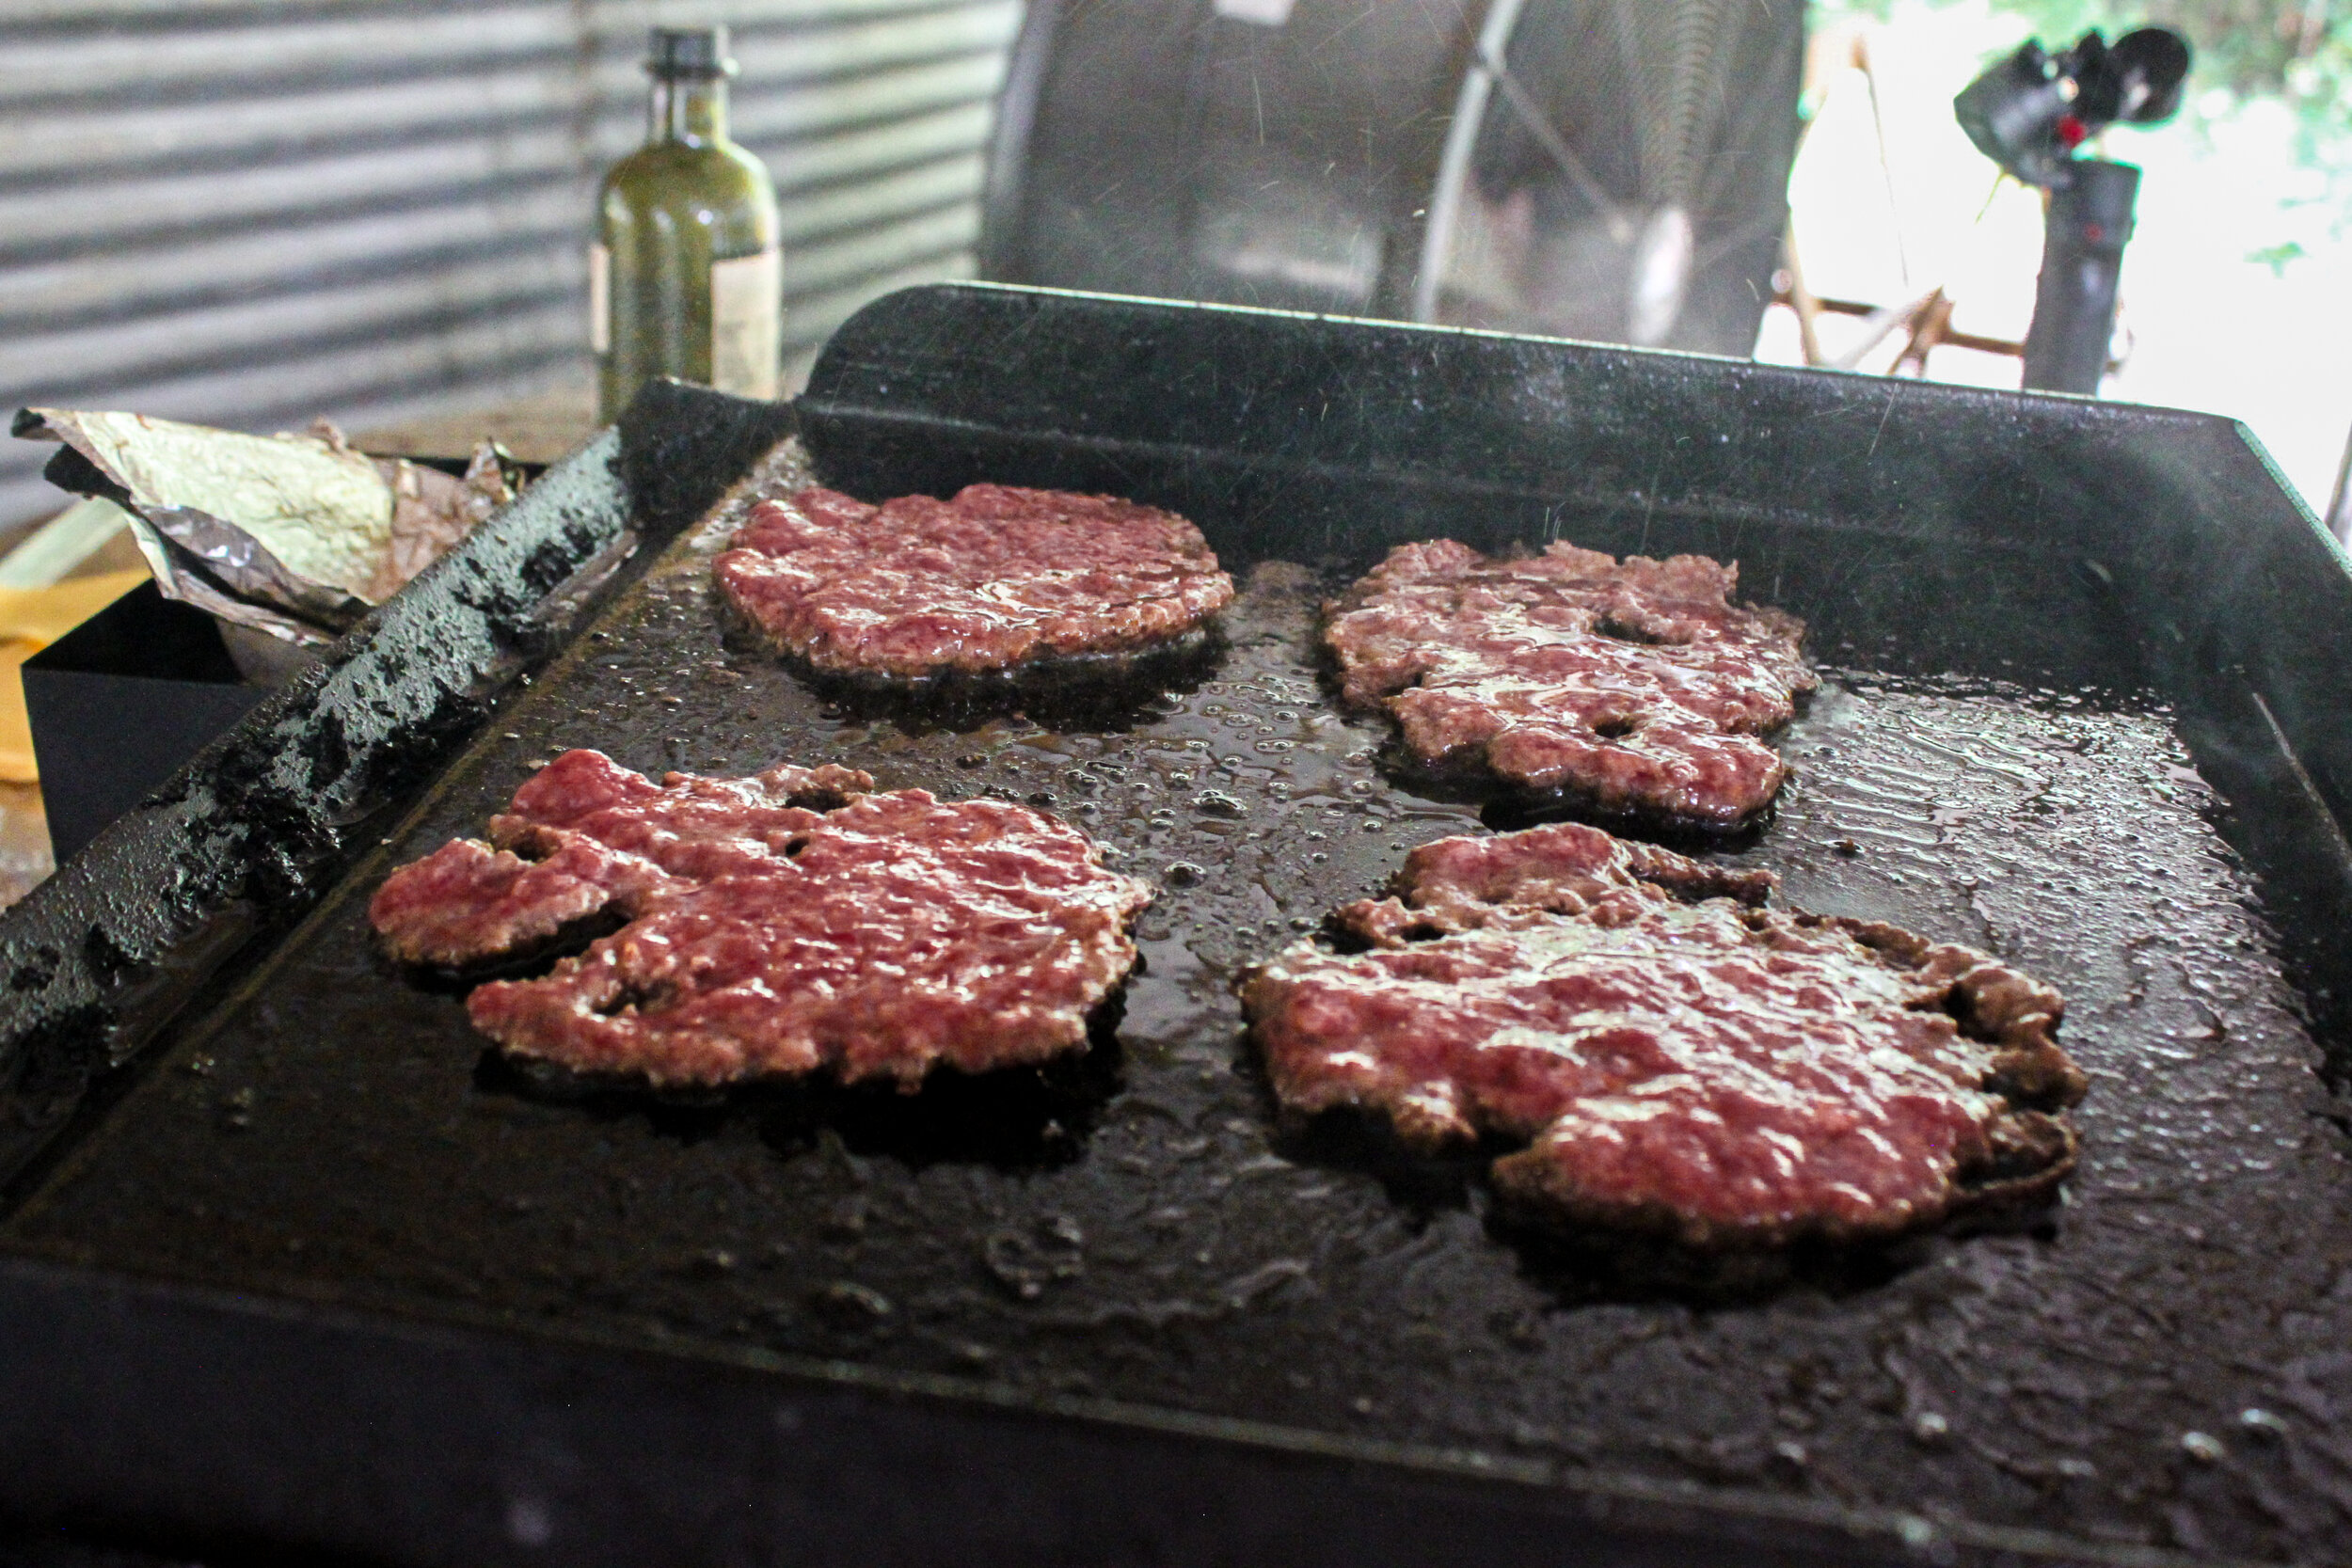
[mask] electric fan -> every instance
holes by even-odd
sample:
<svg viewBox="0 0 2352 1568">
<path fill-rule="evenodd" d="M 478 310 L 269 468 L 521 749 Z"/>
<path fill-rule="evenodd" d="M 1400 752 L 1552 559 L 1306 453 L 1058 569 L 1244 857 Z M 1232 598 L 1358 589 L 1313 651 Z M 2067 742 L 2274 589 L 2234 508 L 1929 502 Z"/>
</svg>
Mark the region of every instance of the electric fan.
<svg viewBox="0 0 2352 1568">
<path fill-rule="evenodd" d="M 1803 65 L 1802 10 L 1796 0 L 1497 0 L 1486 7 L 1435 0 L 1032 0 L 1001 105 L 983 217 L 982 275 L 998 280 L 1391 317 L 1741 355 L 1751 350 L 1778 258 Z"/>
</svg>

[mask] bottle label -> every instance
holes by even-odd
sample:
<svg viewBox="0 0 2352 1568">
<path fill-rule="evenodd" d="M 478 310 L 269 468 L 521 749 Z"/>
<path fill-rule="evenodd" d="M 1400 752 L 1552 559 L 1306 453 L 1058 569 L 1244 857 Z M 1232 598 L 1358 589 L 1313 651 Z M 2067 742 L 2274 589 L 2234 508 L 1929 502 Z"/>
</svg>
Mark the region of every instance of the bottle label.
<svg viewBox="0 0 2352 1568">
<path fill-rule="evenodd" d="M 714 261 L 711 268 L 711 385 L 717 389 L 749 397 L 774 399 L 779 391 L 782 315 L 782 261 L 780 249 L 772 246 L 755 255 Z"/>
<path fill-rule="evenodd" d="M 601 243 L 591 243 L 588 253 L 589 331 L 591 352 L 599 357 L 611 353 L 611 256 L 609 248 Z"/>
</svg>

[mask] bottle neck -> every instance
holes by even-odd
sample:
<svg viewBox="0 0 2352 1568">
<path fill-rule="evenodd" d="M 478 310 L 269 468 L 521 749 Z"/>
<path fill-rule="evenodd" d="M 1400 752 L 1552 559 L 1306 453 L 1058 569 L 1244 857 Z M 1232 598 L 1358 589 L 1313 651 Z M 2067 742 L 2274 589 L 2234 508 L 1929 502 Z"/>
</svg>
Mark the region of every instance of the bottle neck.
<svg viewBox="0 0 2352 1568">
<path fill-rule="evenodd" d="M 668 79 L 657 77 L 653 84 L 648 143 L 674 142 L 694 147 L 726 141 L 728 131 L 727 84 L 724 78 L 698 79 Z"/>
</svg>

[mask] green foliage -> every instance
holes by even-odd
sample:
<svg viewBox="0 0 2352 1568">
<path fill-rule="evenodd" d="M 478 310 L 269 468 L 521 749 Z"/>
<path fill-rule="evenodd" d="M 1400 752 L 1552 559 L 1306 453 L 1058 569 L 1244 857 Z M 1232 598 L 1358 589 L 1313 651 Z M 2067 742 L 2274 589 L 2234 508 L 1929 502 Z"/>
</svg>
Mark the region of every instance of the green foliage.
<svg viewBox="0 0 2352 1568">
<path fill-rule="evenodd" d="M 2303 259 L 2308 253 L 2298 241 L 2289 241 L 2255 249 L 2247 253 L 2245 260 L 2249 262 L 2269 266 L 2274 277 L 2282 277 L 2289 262 Z"/>
<path fill-rule="evenodd" d="M 2111 40 L 2139 24 L 2173 26 L 2191 41 L 2195 55 L 2187 94 L 2192 124 L 2211 124 L 2258 99 L 2279 99 L 2294 113 L 2299 133 L 2297 152 L 2304 167 L 2352 176 L 2352 16 L 2351 0 L 1991 0 L 1994 15 L 2017 20 L 2019 37 L 2036 37 L 2054 49 L 2071 42 L 2088 28 L 2098 27 Z M 1942 8 L 1968 0 L 1814 0 L 1816 24 L 1850 17 L 1886 21 L 1909 7 Z"/>
</svg>

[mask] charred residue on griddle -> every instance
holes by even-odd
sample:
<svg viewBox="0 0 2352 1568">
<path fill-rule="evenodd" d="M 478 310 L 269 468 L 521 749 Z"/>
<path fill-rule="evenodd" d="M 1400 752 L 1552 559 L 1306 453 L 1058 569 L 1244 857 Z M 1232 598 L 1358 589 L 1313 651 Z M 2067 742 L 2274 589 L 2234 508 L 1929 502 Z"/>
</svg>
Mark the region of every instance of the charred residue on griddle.
<svg viewBox="0 0 2352 1568">
<path fill-rule="evenodd" d="M 1872 1245 L 1835 1245 L 1810 1240 L 1781 1247 L 1696 1251 L 1661 1237 L 1587 1232 L 1574 1233 L 1514 1224 L 1507 1212 L 1489 1207 L 1485 1215 L 1490 1233 L 1515 1250 L 1524 1277 L 1543 1290 L 1557 1306 L 1689 1304 L 1721 1310 L 1760 1307 L 1785 1295 L 1797 1294 L 1833 1301 L 1879 1291 L 1935 1256 L 1932 1237 L 1913 1236 Z"/>
<path fill-rule="evenodd" d="M 1040 1065 L 968 1074 L 946 1066 L 933 1069 L 912 1093 L 888 1084 L 844 1085 L 826 1073 L 797 1082 L 755 1082 L 722 1086 L 651 1086 L 634 1076 L 586 1074 L 485 1047 L 476 1060 L 471 1080 L 478 1090 L 539 1104 L 573 1107 L 602 1122 L 636 1121 L 663 1137 L 690 1145 L 743 1127 L 787 1161 L 803 1156 L 828 1132 L 859 1155 L 889 1157 L 916 1171 L 935 1164 L 975 1164 L 1010 1174 L 1049 1169 L 1073 1161 L 1122 1085 L 1123 1063 L 1118 1038 L 1119 1000 L 1116 995 L 1089 1018 L 1089 1050 Z"/>
<path fill-rule="evenodd" d="M 1714 831 L 1649 816 L 1595 810 L 1589 799 L 1572 788 L 1539 792 L 1499 790 L 1473 773 L 1432 771 L 1407 756 L 1399 742 L 1383 749 L 1384 761 L 1400 779 L 1410 780 L 1416 790 L 1433 797 L 1480 802 L 1480 821 L 1499 834 L 1553 821 L 1571 820 L 1589 823 L 1628 838 L 1637 838 L 1695 856 L 1713 851 L 1736 853 L 1756 847 L 1768 834 L 1778 810 L 1778 800 L 1735 830 Z"/>
<path fill-rule="evenodd" d="M 1441 1211 L 1471 1212 L 1484 1206 L 1481 1179 L 1485 1166 L 1503 1146 L 1498 1141 L 1431 1154 L 1407 1149 L 1383 1119 L 1340 1110 L 1307 1118 L 1289 1116 L 1279 1107 L 1252 1052 L 1248 1055 L 1248 1069 L 1259 1091 L 1262 1108 L 1276 1131 L 1270 1148 L 1282 1158 L 1297 1164 L 1372 1176 L 1392 1205 L 1424 1224 Z"/>
<path fill-rule="evenodd" d="M 596 941 L 625 928 L 628 919 L 616 908 L 609 906 L 562 926 L 544 939 L 488 960 L 461 967 L 401 962 L 378 948 L 376 968 L 379 974 L 399 983 L 442 995 L 461 997 L 484 982 L 498 979 L 518 979 L 546 974 L 561 959 L 580 953 Z"/>
<path fill-rule="evenodd" d="M 1130 729 L 1165 696 L 1189 694 L 1221 667 L 1230 645 L 1220 618 L 1161 643 L 1139 651 L 1035 658 L 1003 670 L 945 671 L 915 680 L 822 670 L 794 656 L 773 654 L 715 582 L 707 591 L 709 609 L 724 646 L 739 658 L 769 661 L 784 669 L 829 704 L 830 716 L 894 721 L 917 732 L 970 730 L 1001 714 L 1018 711 L 1058 732 Z"/>
</svg>

